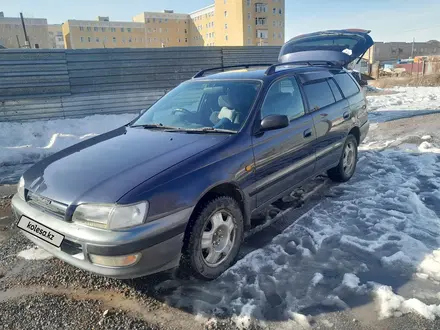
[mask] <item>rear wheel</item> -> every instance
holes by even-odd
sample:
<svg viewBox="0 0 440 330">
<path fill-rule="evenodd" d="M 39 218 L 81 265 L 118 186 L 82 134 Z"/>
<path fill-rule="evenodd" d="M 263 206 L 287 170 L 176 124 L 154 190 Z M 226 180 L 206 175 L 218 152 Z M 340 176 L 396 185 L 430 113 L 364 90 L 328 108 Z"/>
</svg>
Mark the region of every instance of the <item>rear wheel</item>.
<svg viewBox="0 0 440 330">
<path fill-rule="evenodd" d="M 209 280 L 217 277 L 233 264 L 237 256 L 243 237 L 244 228 L 243 223 L 243 216 L 238 204 L 233 198 L 226 196 L 220 196 L 205 203 L 199 210 L 192 221 L 186 233 L 182 257 L 181 265 L 183 269 L 196 277 Z"/>
<path fill-rule="evenodd" d="M 355 171 L 357 163 L 358 155 L 358 150 L 357 141 L 355 137 L 350 134 L 347 138 L 344 145 L 343 152 L 341 156 L 339 164 L 335 167 L 331 169 L 327 172 L 329 177 L 334 181 L 339 182 L 345 182 L 351 179 Z"/>
</svg>

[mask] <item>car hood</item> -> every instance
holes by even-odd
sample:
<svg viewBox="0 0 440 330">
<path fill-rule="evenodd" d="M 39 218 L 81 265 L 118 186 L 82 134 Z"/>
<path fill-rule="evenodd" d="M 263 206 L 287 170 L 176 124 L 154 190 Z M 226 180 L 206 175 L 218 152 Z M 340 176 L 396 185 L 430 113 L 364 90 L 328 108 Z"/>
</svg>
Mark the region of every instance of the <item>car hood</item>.
<svg viewBox="0 0 440 330">
<path fill-rule="evenodd" d="M 170 167 L 190 157 L 227 139 L 230 135 L 202 134 L 189 134 L 139 128 L 122 127 L 82 142 L 52 155 L 31 167 L 23 176 L 26 189 L 33 193 L 67 205 L 85 203 L 115 203 L 125 194 L 138 185 Z"/>
<path fill-rule="evenodd" d="M 283 63 L 299 61 L 330 61 L 345 66 L 362 56 L 374 43 L 373 39 L 369 35 L 370 31 L 358 29 L 348 29 L 344 30 L 330 30 L 301 35 L 294 38 L 285 43 L 280 52 L 279 57 L 279 62 Z"/>
</svg>

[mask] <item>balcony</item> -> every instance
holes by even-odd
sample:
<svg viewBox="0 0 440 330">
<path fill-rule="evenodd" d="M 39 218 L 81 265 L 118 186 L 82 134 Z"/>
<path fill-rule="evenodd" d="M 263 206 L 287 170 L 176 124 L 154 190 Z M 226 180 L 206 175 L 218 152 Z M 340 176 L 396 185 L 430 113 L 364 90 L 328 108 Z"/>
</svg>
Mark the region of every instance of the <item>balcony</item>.
<svg viewBox="0 0 440 330">
<path fill-rule="evenodd" d="M 268 11 L 268 5 L 264 3 L 256 3 L 255 6 L 255 11 L 258 13 L 267 13 Z"/>
</svg>

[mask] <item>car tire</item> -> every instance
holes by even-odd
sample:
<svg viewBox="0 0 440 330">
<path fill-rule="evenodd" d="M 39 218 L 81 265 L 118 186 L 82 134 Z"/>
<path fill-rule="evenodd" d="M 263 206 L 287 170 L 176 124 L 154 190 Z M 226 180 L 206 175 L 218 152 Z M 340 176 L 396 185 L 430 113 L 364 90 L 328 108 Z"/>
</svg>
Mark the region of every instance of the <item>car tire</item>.
<svg viewBox="0 0 440 330">
<path fill-rule="evenodd" d="M 344 146 L 342 154 L 338 165 L 327 172 L 330 179 L 336 182 L 346 182 L 351 179 L 351 178 L 355 172 L 356 167 L 358 158 L 358 146 L 356 138 L 351 134 L 347 136 Z"/>
<path fill-rule="evenodd" d="M 184 242 L 181 261 L 181 269 L 187 274 L 191 275 L 200 279 L 209 280 L 215 279 L 233 264 L 237 257 L 243 237 L 244 231 L 243 214 L 236 200 L 228 196 L 220 196 L 206 202 L 197 210 L 192 218 L 185 234 Z"/>
</svg>

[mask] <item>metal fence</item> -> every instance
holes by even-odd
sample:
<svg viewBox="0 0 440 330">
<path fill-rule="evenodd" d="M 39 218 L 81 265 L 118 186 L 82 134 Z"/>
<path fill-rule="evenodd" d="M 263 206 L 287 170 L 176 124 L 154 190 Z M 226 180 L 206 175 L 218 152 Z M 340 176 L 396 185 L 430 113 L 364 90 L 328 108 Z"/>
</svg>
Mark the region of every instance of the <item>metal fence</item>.
<svg viewBox="0 0 440 330">
<path fill-rule="evenodd" d="M 280 47 L 187 47 L 185 48 L 139 49 L 99 49 L 77 50 L 0 50 L 0 121 L 16 121 L 83 116 L 94 114 L 135 112 L 152 104 L 169 90 L 191 77 L 200 70 L 212 67 L 249 63 L 276 63 Z"/>
</svg>

